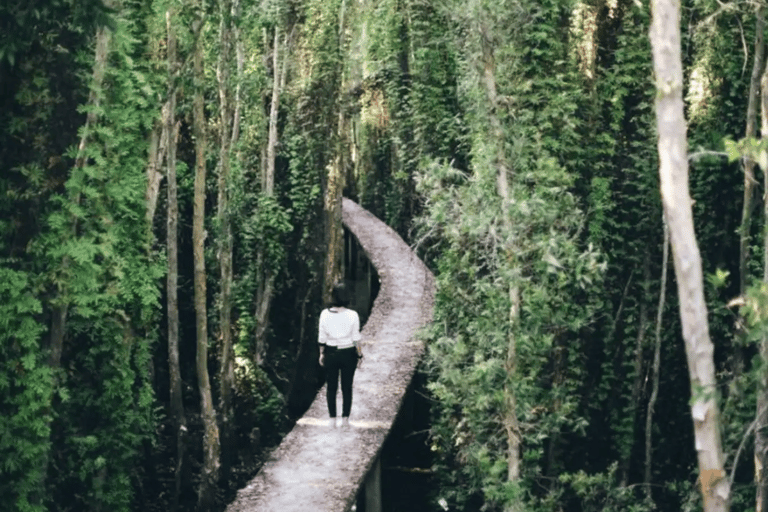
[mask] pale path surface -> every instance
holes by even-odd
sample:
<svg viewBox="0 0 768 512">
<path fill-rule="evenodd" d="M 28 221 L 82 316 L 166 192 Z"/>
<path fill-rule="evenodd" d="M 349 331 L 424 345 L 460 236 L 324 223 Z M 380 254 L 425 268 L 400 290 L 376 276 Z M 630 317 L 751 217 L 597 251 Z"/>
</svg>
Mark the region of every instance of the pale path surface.
<svg viewBox="0 0 768 512">
<path fill-rule="evenodd" d="M 255 478 L 237 494 L 236 500 L 227 507 L 228 512 L 343 512 L 350 509 L 369 469 L 376 459 L 395 419 L 424 347 L 415 337 L 417 330 L 431 320 L 434 294 L 434 280 L 432 274 L 393 230 L 354 202 L 345 198 L 343 202 L 343 222 L 356 237 L 379 274 L 381 285 L 370 316 L 362 331 L 365 359 L 355 375 L 353 403 L 349 428 L 334 428 L 328 425 L 324 386 L 306 413 L 273 453 Z M 339 392 L 339 412 L 342 405 Z"/>
</svg>

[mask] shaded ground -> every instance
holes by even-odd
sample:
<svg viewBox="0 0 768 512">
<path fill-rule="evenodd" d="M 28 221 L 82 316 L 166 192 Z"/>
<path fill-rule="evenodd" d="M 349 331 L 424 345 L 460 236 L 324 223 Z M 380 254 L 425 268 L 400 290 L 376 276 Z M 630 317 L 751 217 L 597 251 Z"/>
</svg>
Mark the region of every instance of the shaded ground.
<svg viewBox="0 0 768 512">
<path fill-rule="evenodd" d="M 353 406 L 350 427 L 342 429 L 333 428 L 327 420 L 324 388 L 319 392 L 309 409 L 270 457 L 258 475 L 239 491 L 234 502 L 229 505 L 227 512 L 347 511 L 352 507 L 357 491 L 380 452 L 401 407 L 404 395 L 412 380 L 415 368 L 423 352 L 423 344 L 414 338 L 416 331 L 431 319 L 435 283 L 430 272 L 393 230 L 351 200 L 343 199 L 343 222 L 356 237 L 379 274 L 381 286 L 372 311 L 362 333 L 365 358 L 355 377 Z"/>
</svg>

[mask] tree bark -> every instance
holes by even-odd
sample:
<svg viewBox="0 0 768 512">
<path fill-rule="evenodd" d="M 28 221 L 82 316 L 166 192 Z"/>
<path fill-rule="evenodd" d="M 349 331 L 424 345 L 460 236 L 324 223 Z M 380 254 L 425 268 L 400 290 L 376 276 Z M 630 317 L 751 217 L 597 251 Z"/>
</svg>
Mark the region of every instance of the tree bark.
<svg viewBox="0 0 768 512">
<path fill-rule="evenodd" d="M 761 2 L 756 9 L 756 26 L 755 49 L 748 101 L 745 138 L 756 137 L 757 111 L 758 97 L 760 93 L 760 80 L 764 66 L 764 7 Z M 749 246 L 751 217 L 754 206 L 753 202 L 754 194 L 754 185 L 756 181 L 754 172 L 755 162 L 753 158 L 744 158 L 744 193 L 741 225 L 739 230 L 740 240 L 739 268 L 740 276 L 740 293 L 743 297 L 746 291 L 747 266 Z M 741 354 L 739 354 L 737 364 L 741 364 Z"/>
<path fill-rule="evenodd" d="M 217 214 L 219 225 L 218 253 L 220 276 L 219 317 L 220 331 L 219 414 L 221 421 L 222 463 L 222 475 L 226 480 L 233 457 L 233 445 L 231 441 L 232 417 L 232 394 L 234 387 L 234 353 L 232 339 L 231 314 L 231 301 L 233 274 L 232 264 L 233 252 L 233 243 L 229 210 L 229 194 L 231 143 L 230 129 L 232 122 L 230 99 L 231 87 L 229 68 L 231 64 L 231 33 L 232 29 L 231 2 L 224 0 L 219 3 L 221 12 L 219 57 L 217 65 L 217 77 L 219 93 L 220 139 Z"/>
<path fill-rule="evenodd" d="M 703 289 L 702 263 L 694 231 L 692 206 L 688 183 L 687 145 L 683 98 L 683 76 L 680 41 L 680 6 L 678 0 L 653 0 L 652 5 L 652 21 L 650 35 L 657 92 L 655 102 L 660 166 L 661 194 L 666 218 L 669 225 L 680 307 L 680 311 L 691 385 L 691 409 L 700 476 L 700 480 L 705 512 L 729 511 L 730 484 L 724 473 L 719 411 L 716 399 L 716 385 L 712 343 L 709 334 L 707 312 Z"/>
<path fill-rule="evenodd" d="M 166 13 L 168 81 L 169 94 L 164 112 L 164 131 L 168 134 L 167 153 L 167 263 L 168 267 L 167 284 L 168 349 L 170 405 L 171 415 L 176 432 L 176 458 L 174 476 L 175 482 L 172 499 L 172 511 L 178 510 L 181 491 L 185 452 L 185 436 L 187 429 L 182 393 L 182 382 L 180 370 L 179 345 L 178 273 L 178 198 L 176 168 L 176 156 L 178 140 L 178 126 L 175 119 L 176 101 L 176 93 L 173 86 L 175 73 L 177 65 L 176 40 L 174 25 L 174 12 L 169 9 Z"/>
<path fill-rule="evenodd" d="M 757 395 L 756 408 L 755 449 L 754 453 L 756 492 L 756 512 L 768 512 L 768 475 L 765 470 L 768 465 L 768 406 L 768 372 L 765 368 L 768 360 L 768 337 L 763 336 L 760 345 L 760 355 L 763 365 L 759 378 L 759 387 Z M 768 134 L 768 69 L 766 69 L 761 79 L 761 137 L 764 144 Z M 768 284 L 768 240 L 768 191 L 763 199 L 764 207 L 763 215 L 764 219 L 763 246 L 764 267 L 763 282 Z M 764 187 L 768 185 L 768 167 L 762 168 Z M 765 159 L 759 158 L 762 163 Z"/>
<path fill-rule="evenodd" d="M 276 149 L 278 141 L 278 120 L 282 75 L 280 63 L 280 29 L 276 26 L 274 30 L 273 51 L 273 84 L 269 116 L 269 127 L 267 147 L 266 169 L 263 174 L 263 181 L 262 185 L 264 193 L 272 196 L 274 188 Z M 283 60 L 288 60 L 285 56 Z"/>
<path fill-rule="evenodd" d="M 146 206 L 146 222 L 148 231 L 151 234 L 153 230 L 153 223 L 158 201 L 159 195 L 160 184 L 162 180 L 162 174 L 159 170 L 163 165 L 163 160 L 165 155 L 168 136 L 168 127 L 165 121 L 167 113 L 168 101 L 163 106 L 161 120 L 155 124 L 150 136 L 150 143 L 148 161 L 146 172 L 147 178 L 147 188 L 145 196 Z"/>
<path fill-rule="evenodd" d="M 344 238 L 342 224 L 342 199 L 346 178 L 345 168 L 347 146 L 344 142 L 347 125 L 343 109 L 339 106 L 336 131 L 336 149 L 334 157 L 328 168 L 328 173 L 325 206 L 327 228 L 326 237 L 326 258 L 324 269 L 323 299 L 326 303 L 330 298 L 332 289 L 335 283 L 344 276 L 342 263 L 344 246 Z"/>
<path fill-rule="evenodd" d="M 342 277 L 343 239 L 343 230 L 341 222 L 341 207 L 345 176 L 343 168 L 345 159 L 343 153 L 346 149 L 342 143 L 345 124 L 344 114 L 341 104 L 341 92 L 336 97 L 336 108 L 337 124 L 335 130 L 335 155 L 326 168 L 327 174 L 324 201 L 325 229 L 325 251 L 326 257 L 323 270 L 322 293 L 322 299 L 325 304 L 329 302 L 334 284 Z M 344 47 L 345 41 L 343 36 L 346 24 L 346 2 L 342 0 L 339 10 L 337 37 L 337 43 L 340 49 Z M 343 90 L 344 73 L 342 70 L 339 91 Z"/>
<path fill-rule="evenodd" d="M 505 368 L 507 375 L 504 392 L 505 396 L 505 407 L 503 423 L 507 437 L 508 453 L 508 469 L 507 480 L 513 482 L 519 480 L 521 471 L 520 467 L 521 461 L 521 439 L 519 423 L 516 412 L 516 395 L 510 384 L 516 376 L 517 357 L 516 348 L 516 338 L 514 334 L 510 334 L 505 364 Z M 510 332 L 514 332 L 515 325 L 518 320 L 521 300 L 518 286 L 509 287 L 510 310 L 509 314 Z M 507 511 L 517 509 L 507 507 Z"/>
<path fill-rule="evenodd" d="M 652 501 L 651 483 L 652 477 L 652 434 L 654 409 L 659 394 L 660 364 L 661 334 L 662 321 L 665 304 L 667 276 L 669 253 L 669 231 L 666 219 L 663 218 L 664 230 L 661 283 L 656 320 L 654 354 L 652 372 L 652 392 L 647 407 L 645 429 L 645 455 L 644 476 L 645 492 L 647 500 Z"/>
<path fill-rule="evenodd" d="M 280 64 L 280 31 L 276 26 L 273 43 L 273 85 L 269 116 L 269 130 L 267 146 L 265 150 L 266 157 L 262 169 L 262 193 L 271 197 L 274 193 L 275 168 L 278 140 L 278 119 L 281 91 L 285 84 L 287 72 L 288 51 L 289 43 L 287 34 L 284 41 L 284 49 L 286 54 Z M 269 314 L 274 291 L 274 277 L 265 262 L 266 257 L 263 246 L 260 246 L 257 255 L 258 268 L 263 270 L 257 291 L 256 304 L 256 315 L 255 352 L 254 359 L 256 365 L 260 366 L 264 364 L 267 352 L 267 338 L 269 326 Z"/>
<path fill-rule="evenodd" d="M 198 490 L 198 509 L 202 511 L 210 510 L 213 506 L 220 465 L 220 450 L 218 426 L 213 403 L 207 363 L 208 359 L 207 308 L 206 303 L 206 277 L 204 249 L 206 233 L 204 227 L 205 210 L 206 152 L 206 133 L 202 86 L 204 79 L 202 43 L 198 40 L 194 47 L 193 67 L 195 84 L 193 102 L 193 117 L 196 161 L 195 167 L 193 229 L 194 291 L 197 343 L 196 366 L 201 405 L 201 414 L 204 426 L 202 473 Z M 202 23 L 199 19 L 194 22 L 193 30 L 196 32 L 202 29 Z"/>
</svg>

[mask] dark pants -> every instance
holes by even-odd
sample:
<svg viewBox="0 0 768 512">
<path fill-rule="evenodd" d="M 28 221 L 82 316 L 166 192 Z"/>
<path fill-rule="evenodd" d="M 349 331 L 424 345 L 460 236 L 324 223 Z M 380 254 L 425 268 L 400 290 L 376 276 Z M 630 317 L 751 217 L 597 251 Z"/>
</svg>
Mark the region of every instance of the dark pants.
<svg viewBox="0 0 768 512">
<path fill-rule="evenodd" d="M 343 403 L 342 416 L 347 418 L 350 414 L 352 401 L 352 386 L 354 375 L 357 365 L 357 353 L 355 347 L 343 349 L 337 349 L 334 347 L 325 347 L 325 367 L 327 386 L 327 404 L 330 417 L 336 417 L 336 398 L 338 386 L 339 374 L 341 374 L 341 384 Z"/>
</svg>

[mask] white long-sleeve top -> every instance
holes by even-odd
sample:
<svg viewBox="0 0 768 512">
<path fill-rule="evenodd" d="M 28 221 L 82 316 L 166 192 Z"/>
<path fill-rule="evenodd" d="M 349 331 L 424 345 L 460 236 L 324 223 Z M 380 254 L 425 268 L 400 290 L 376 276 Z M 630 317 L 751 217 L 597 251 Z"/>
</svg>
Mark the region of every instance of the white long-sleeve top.
<svg viewBox="0 0 768 512">
<path fill-rule="evenodd" d="M 322 310 L 319 321 L 318 342 L 323 345 L 339 348 L 340 349 L 353 347 L 362 337 L 360 332 L 359 317 L 356 311 L 345 308 L 337 308 L 334 307 Z"/>
</svg>

